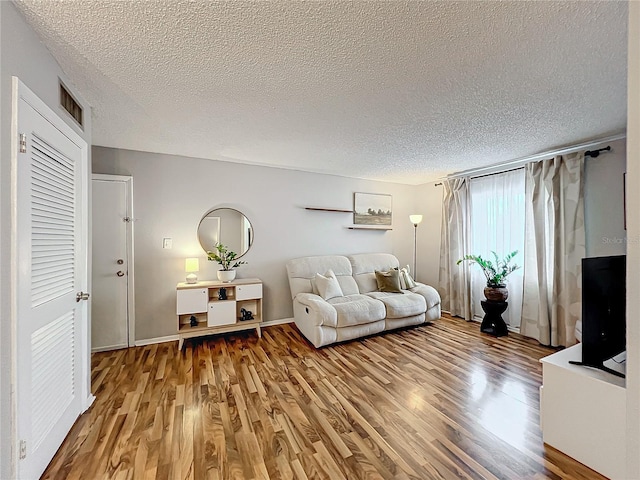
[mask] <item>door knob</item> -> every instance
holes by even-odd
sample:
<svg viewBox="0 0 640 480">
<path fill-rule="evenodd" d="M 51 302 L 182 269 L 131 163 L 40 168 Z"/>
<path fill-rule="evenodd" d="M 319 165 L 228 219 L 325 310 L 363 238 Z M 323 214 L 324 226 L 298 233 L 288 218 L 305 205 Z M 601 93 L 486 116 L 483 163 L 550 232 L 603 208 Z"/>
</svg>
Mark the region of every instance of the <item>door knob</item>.
<svg viewBox="0 0 640 480">
<path fill-rule="evenodd" d="M 118 271 L 117 274 L 118 277 L 122 277 L 126 274 L 122 271 Z"/>
<path fill-rule="evenodd" d="M 117 262 L 118 265 L 122 265 L 124 262 L 124 260 L 122 259 L 118 259 Z"/>
<path fill-rule="evenodd" d="M 88 300 L 91 294 L 80 291 L 82 292 L 78 292 L 76 296 L 76 302 L 80 302 L 82 300 Z"/>
</svg>

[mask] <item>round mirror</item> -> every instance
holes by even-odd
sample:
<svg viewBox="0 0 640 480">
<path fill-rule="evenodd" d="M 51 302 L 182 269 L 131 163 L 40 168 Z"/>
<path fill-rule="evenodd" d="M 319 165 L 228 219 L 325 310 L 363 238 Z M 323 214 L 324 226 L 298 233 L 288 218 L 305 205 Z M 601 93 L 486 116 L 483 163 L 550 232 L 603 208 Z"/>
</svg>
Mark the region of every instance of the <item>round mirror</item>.
<svg viewBox="0 0 640 480">
<path fill-rule="evenodd" d="M 238 258 L 243 256 L 247 252 L 251 246 L 253 241 L 253 231 L 252 226 L 247 217 L 237 210 L 230 208 L 216 208 L 207 212 L 201 220 L 197 231 L 198 239 L 205 252 L 214 251 L 216 243 L 221 243 L 237 254 Z"/>
</svg>

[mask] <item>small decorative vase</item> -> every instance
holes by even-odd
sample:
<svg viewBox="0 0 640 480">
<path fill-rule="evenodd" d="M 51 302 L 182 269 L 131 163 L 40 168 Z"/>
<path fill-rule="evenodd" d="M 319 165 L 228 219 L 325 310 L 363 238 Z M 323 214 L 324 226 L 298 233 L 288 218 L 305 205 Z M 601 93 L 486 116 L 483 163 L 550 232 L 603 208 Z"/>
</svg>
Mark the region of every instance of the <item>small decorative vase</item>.
<svg viewBox="0 0 640 480">
<path fill-rule="evenodd" d="M 486 286 L 484 289 L 484 294 L 487 300 L 493 302 L 503 302 L 507 300 L 508 296 L 508 290 L 505 285 L 501 285 L 496 287 L 492 287 Z"/>
<path fill-rule="evenodd" d="M 230 270 L 226 271 L 224 270 L 221 270 L 217 271 L 217 276 L 220 281 L 226 283 L 228 283 L 234 280 L 236 276 L 236 270 Z"/>
</svg>

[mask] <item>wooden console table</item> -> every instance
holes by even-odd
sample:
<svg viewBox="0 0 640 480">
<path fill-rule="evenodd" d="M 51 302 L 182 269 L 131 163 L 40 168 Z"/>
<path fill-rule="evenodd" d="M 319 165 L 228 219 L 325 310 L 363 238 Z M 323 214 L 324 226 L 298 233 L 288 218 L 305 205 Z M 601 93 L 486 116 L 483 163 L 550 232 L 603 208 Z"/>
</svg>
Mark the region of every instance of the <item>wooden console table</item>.
<svg viewBox="0 0 640 480">
<path fill-rule="evenodd" d="M 185 339 L 190 338 L 250 329 L 256 329 L 259 339 L 261 335 L 262 311 L 262 296 L 263 292 L 261 279 L 237 279 L 231 282 L 225 283 L 218 281 L 204 281 L 193 284 L 181 283 L 177 284 L 177 329 L 179 337 L 179 348 L 181 351 Z M 253 320 L 242 320 L 241 309 L 252 312 Z M 221 299 L 221 288 L 226 290 L 226 299 Z"/>
</svg>

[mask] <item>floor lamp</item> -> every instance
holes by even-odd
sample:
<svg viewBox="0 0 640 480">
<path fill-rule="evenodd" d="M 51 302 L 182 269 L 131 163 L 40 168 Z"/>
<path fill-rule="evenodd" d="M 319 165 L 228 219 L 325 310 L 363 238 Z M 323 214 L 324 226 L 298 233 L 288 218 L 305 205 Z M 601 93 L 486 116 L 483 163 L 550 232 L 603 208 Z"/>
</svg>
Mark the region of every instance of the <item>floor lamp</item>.
<svg viewBox="0 0 640 480">
<path fill-rule="evenodd" d="M 420 224 L 424 216 L 417 214 L 413 214 L 408 217 L 414 226 L 414 239 L 413 262 L 413 278 L 417 280 L 416 264 L 417 266 L 417 229 L 419 222 Z"/>
</svg>

